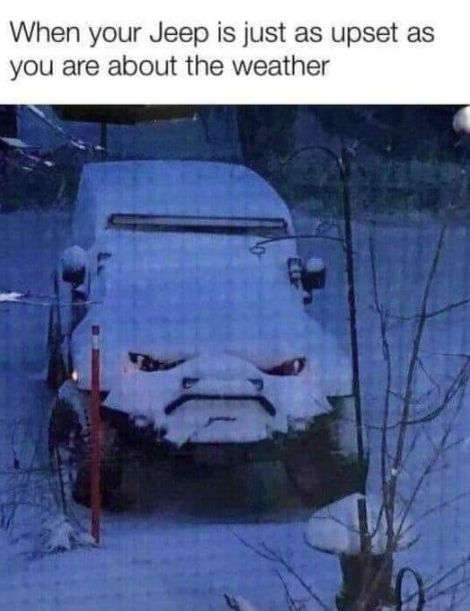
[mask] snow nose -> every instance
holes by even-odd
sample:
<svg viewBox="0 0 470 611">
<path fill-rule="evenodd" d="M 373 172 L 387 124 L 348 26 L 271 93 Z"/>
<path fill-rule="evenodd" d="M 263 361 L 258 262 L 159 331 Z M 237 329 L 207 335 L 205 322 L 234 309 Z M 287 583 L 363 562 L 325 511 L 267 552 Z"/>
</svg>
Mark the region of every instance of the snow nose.
<svg viewBox="0 0 470 611">
<path fill-rule="evenodd" d="M 187 377 L 183 377 L 181 383 L 183 389 L 188 390 L 195 386 L 200 382 L 200 378 Z M 258 392 L 262 391 L 264 387 L 264 381 L 260 378 L 248 378 L 248 380 Z"/>
<path fill-rule="evenodd" d="M 189 371 L 186 366 L 186 375 L 181 380 L 182 395 L 165 407 L 165 415 L 170 415 L 185 404 L 190 404 L 194 406 L 218 403 L 223 406 L 231 403 L 241 405 L 252 404 L 261 406 L 267 414 L 274 417 L 276 413 L 275 408 L 263 394 L 264 384 L 257 368 L 251 363 L 239 357 L 227 354 L 203 354 L 192 361 L 192 367 Z"/>
<path fill-rule="evenodd" d="M 190 380 L 195 380 L 200 381 L 209 380 L 227 381 L 225 382 L 255 379 L 260 379 L 259 371 L 252 363 L 240 357 L 223 352 L 204 352 L 191 361 L 191 366 L 186 368 L 186 377 Z"/>
</svg>

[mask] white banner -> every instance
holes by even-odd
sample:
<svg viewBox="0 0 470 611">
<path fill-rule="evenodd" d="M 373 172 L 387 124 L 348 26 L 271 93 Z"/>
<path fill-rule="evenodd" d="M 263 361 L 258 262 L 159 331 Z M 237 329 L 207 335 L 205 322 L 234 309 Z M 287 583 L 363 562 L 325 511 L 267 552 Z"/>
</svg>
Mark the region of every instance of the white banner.
<svg viewBox="0 0 470 611">
<path fill-rule="evenodd" d="M 56 0 L 1 2 L 0 103 L 112 103 L 121 104 L 144 103 L 202 104 L 207 103 L 307 103 L 368 104 L 444 103 L 467 104 L 470 100 L 470 82 L 466 64 L 470 55 L 470 41 L 466 5 L 438 1 L 396 0 L 392 4 L 369 0 L 314 2 L 302 0 L 261 2 L 242 0 L 232 3 L 215 3 L 210 0 L 152 3 L 144 0 L 104 2 L 85 0 L 73 3 Z"/>
</svg>

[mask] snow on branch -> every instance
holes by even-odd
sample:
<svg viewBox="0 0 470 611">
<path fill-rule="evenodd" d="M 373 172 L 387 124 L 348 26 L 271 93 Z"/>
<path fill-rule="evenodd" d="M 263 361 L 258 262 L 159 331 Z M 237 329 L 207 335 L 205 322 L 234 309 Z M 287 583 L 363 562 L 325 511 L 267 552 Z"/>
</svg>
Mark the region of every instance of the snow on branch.
<svg viewBox="0 0 470 611">
<path fill-rule="evenodd" d="M 6 292 L 0 292 L 0 303 L 9 302 L 17 302 L 25 296 L 25 294 L 23 293 L 18 292 L 14 291 L 10 291 Z"/>
<path fill-rule="evenodd" d="M 104 150 L 102 146 L 84 142 L 83 140 L 77 139 L 72 136 L 59 124 L 52 119 L 46 116 L 46 114 L 36 106 L 27 104 L 26 109 L 53 130 L 65 139 L 72 147 L 82 151 L 92 150 L 97 151 L 102 151 Z"/>
<path fill-rule="evenodd" d="M 47 295 L 35 294 L 29 291 L 22 292 L 11 290 L 0 291 L 0 303 L 11 303 L 19 305 L 32 305 L 49 307 L 49 306 L 54 305 L 58 307 L 69 307 L 72 305 L 87 305 L 101 303 L 98 301 L 72 301 L 57 303 L 57 299 L 55 295 Z"/>
</svg>

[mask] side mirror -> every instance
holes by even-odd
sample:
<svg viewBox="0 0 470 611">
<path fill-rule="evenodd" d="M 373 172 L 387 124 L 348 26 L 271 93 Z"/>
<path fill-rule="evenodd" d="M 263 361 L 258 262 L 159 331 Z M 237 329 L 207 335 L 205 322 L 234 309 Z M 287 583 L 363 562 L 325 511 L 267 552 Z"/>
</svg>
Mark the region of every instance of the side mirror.
<svg viewBox="0 0 470 611">
<path fill-rule="evenodd" d="M 326 270 L 324 262 L 321 258 L 309 258 L 302 269 L 301 280 L 303 289 L 310 294 L 312 291 L 324 288 L 326 280 Z"/>
<path fill-rule="evenodd" d="M 74 245 L 64 250 L 61 259 L 61 273 L 63 281 L 71 284 L 74 286 L 78 286 L 84 284 L 87 264 L 87 254 L 81 247 Z"/>
</svg>

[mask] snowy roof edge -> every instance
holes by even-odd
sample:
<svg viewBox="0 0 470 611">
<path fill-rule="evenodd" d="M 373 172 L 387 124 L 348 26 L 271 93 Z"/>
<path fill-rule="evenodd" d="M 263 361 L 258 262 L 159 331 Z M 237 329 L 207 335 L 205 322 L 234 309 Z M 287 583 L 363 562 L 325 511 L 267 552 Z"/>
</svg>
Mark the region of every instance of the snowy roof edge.
<svg viewBox="0 0 470 611">
<path fill-rule="evenodd" d="M 239 216 L 272 217 L 282 217 L 292 226 L 289 208 L 273 186 L 253 170 L 244 165 L 214 161 L 158 160 L 137 160 L 133 161 L 120 161 L 92 162 L 84 166 L 80 182 L 77 204 L 92 207 L 94 215 L 98 211 L 99 216 L 113 212 L 140 212 L 208 215 L 216 212 L 220 214 L 235 214 Z"/>
</svg>

